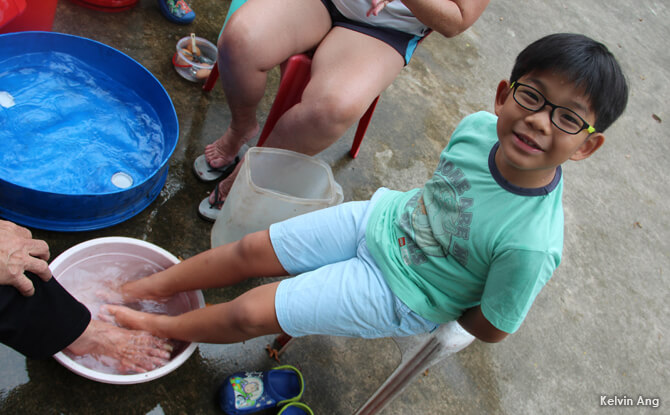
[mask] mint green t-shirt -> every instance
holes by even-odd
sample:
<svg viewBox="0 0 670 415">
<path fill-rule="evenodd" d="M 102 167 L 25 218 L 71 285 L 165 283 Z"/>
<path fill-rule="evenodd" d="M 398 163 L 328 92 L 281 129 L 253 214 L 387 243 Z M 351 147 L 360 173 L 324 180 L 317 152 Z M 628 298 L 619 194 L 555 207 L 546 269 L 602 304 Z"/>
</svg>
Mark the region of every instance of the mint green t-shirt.
<svg viewBox="0 0 670 415">
<path fill-rule="evenodd" d="M 517 187 L 506 181 L 495 166 L 494 157 L 498 144 L 496 129 L 497 116 L 487 112 L 480 112 L 464 118 L 454 132 L 447 147 L 441 154 L 438 166 L 432 177 L 422 188 L 405 192 L 389 191 L 381 197 L 372 211 L 366 232 L 368 247 L 383 272 L 392 291 L 412 310 L 430 321 L 441 323 L 459 318 L 465 310 L 480 304 L 484 316 L 499 330 L 512 333 L 519 328 L 535 298 L 560 263 L 563 243 L 562 172 L 558 167 L 553 182 L 546 187 L 530 189 Z"/>
</svg>

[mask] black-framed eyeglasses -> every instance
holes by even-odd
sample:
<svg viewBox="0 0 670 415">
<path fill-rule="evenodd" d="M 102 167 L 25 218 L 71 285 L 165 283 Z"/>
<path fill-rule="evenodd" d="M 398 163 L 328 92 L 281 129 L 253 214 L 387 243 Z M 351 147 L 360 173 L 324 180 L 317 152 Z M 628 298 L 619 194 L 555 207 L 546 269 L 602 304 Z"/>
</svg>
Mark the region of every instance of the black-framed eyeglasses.
<svg viewBox="0 0 670 415">
<path fill-rule="evenodd" d="M 551 123 L 564 132 L 573 135 L 577 134 L 585 129 L 590 134 L 596 131 L 594 127 L 588 124 L 584 119 L 571 109 L 553 104 L 545 98 L 543 94 L 534 87 L 514 81 L 510 86 L 513 90 L 513 99 L 524 109 L 534 112 L 540 111 L 547 105 L 551 107 L 550 117 Z"/>
</svg>

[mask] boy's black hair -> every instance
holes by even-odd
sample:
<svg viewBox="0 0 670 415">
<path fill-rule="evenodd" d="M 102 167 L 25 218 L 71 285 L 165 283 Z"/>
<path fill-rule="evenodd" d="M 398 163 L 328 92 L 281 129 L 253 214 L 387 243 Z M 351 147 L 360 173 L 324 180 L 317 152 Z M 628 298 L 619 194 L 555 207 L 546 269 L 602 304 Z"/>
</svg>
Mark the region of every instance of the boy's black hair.
<svg viewBox="0 0 670 415">
<path fill-rule="evenodd" d="M 608 128 L 623 112 L 626 106 L 628 97 L 628 86 L 622 70 L 612 53 L 602 44 L 580 34 L 560 33 L 546 36 L 534 42 L 528 46 L 518 55 L 511 74 L 510 82 L 515 82 L 522 76 L 530 73 L 551 70 L 565 75 L 578 87 L 583 87 L 596 117 L 595 127 L 597 131 L 602 132 Z"/>
</svg>

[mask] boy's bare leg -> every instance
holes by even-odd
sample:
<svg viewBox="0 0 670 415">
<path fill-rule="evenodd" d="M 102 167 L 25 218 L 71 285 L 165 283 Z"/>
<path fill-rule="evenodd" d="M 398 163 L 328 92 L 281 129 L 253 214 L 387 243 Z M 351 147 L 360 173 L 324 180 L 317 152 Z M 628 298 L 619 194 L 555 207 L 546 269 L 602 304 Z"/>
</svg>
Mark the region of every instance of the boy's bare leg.
<svg viewBox="0 0 670 415">
<path fill-rule="evenodd" d="M 365 113 L 371 102 L 389 86 L 404 67 L 404 60 L 397 51 L 387 44 L 379 40 L 357 32 L 339 27 L 333 27 L 319 45 L 312 60 L 311 79 L 303 93 L 301 101 L 283 114 L 268 137 L 265 146 L 285 149 L 313 156 L 326 149 L 338 139 Z M 219 199 L 225 199 L 239 171 L 240 164 L 237 169 L 219 184 Z M 210 197 L 210 204 L 216 202 L 213 191 Z"/>
<path fill-rule="evenodd" d="M 103 310 L 113 316 L 117 323 L 125 327 L 137 330 L 145 330 L 157 336 L 192 342 L 221 343 L 235 343 L 263 335 L 281 333 L 281 328 L 277 320 L 274 304 L 275 295 L 279 282 L 276 282 L 257 287 L 243 294 L 234 300 L 196 310 L 177 316 L 168 316 L 139 312 L 122 306 L 106 305 Z"/>
<path fill-rule="evenodd" d="M 219 139 L 206 147 L 205 153 L 207 161 L 214 167 L 219 167 L 232 162 L 242 144 L 255 136 L 259 129 L 256 117 L 256 109 L 265 92 L 268 71 L 275 67 L 292 55 L 311 49 L 325 36 L 331 25 L 330 16 L 320 0 L 249 0 L 231 16 L 218 43 L 218 66 L 223 87 L 231 114 L 231 124 Z"/>
<path fill-rule="evenodd" d="M 254 277 L 266 277 L 287 275 L 275 253 L 270 240 L 269 231 L 265 230 L 250 234 L 238 241 L 217 247 L 201 253 L 167 269 L 144 278 L 125 284 L 121 288 L 121 293 L 126 301 L 137 299 L 166 299 L 179 292 L 201 289 L 229 286 Z"/>
</svg>

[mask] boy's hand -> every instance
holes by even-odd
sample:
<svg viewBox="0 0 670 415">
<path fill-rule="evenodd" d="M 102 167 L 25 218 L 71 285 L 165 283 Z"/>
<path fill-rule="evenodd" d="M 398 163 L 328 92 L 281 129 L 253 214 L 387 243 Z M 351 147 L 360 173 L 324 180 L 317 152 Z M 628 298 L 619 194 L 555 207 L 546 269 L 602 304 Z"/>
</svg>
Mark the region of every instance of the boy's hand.
<svg viewBox="0 0 670 415">
<path fill-rule="evenodd" d="M 11 222 L 0 220 L 0 285 L 12 285 L 25 296 L 30 296 L 34 294 L 34 285 L 23 272 L 30 271 L 36 274 L 46 282 L 52 277 L 46 261 L 49 259 L 49 248 L 45 241 L 33 239 L 30 231 Z"/>
</svg>

